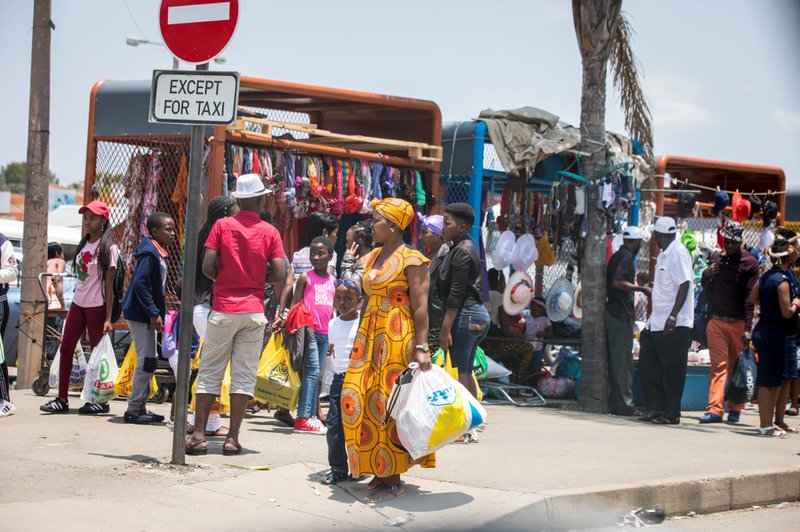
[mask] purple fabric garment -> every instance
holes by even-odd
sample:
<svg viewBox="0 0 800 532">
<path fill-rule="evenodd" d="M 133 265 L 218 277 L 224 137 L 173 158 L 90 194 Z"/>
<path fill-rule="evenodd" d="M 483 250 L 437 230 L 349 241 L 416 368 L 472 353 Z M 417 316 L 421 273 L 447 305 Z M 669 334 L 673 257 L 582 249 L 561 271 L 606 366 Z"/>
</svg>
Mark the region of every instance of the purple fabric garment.
<svg viewBox="0 0 800 532">
<path fill-rule="evenodd" d="M 422 227 L 435 234 L 441 236 L 443 228 L 443 216 L 437 215 L 426 216 L 417 211 L 417 215 Z"/>
</svg>

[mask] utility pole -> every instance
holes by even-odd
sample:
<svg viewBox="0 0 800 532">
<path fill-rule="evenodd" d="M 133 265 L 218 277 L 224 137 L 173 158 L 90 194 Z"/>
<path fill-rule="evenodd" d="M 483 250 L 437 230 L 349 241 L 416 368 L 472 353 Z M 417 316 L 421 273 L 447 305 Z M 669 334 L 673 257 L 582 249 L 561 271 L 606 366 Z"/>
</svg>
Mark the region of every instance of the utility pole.
<svg viewBox="0 0 800 532">
<path fill-rule="evenodd" d="M 38 274 L 46 270 L 46 259 L 49 197 L 48 190 L 50 104 L 50 68 L 51 32 L 55 27 L 51 20 L 51 0 L 35 0 L 33 18 L 27 164 L 24 210 L 22 290 L 20 308 L 17 389 L 29 389 L 38 375 L 41 362 L 45 304 L 44 297 L 38 283 Z"/>
</svg>

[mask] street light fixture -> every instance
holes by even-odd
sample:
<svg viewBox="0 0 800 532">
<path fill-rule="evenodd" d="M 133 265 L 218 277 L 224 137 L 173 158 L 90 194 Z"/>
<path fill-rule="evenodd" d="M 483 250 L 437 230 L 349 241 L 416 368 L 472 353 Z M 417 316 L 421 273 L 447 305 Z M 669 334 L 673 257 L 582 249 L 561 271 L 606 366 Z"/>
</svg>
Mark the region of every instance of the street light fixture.
<svg viewBox="0 0 800 532">
<path fill-rule="evenodd" d="M 147 39 L 126 38 L 126 44 L 129 46 L 136 47 L 142 44 L 147 44 L 151 45 L 160 46 L 166 48 L 165 44 L 160 42 L 145 40 Z M 226 58 L 221 56 L 217 56 L 212 60 L 217 64 L 223 64 L 226 62 Z M 176 70 L 179 68 L 179 60 L 173 56 L 173 69 Z"/>
</svg>

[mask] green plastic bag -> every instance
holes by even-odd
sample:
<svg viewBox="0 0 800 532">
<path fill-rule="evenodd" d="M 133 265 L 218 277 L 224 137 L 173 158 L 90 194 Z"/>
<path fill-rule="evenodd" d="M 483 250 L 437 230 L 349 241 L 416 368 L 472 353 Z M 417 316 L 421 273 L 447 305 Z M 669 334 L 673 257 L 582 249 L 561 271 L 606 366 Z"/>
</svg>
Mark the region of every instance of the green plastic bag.
<svg viewBox="0 0 800 532">
<path fill-rule="evenodd" d="M 479 346 L 476 349 L 476 353 L 473 368 L 473 372 L 477 379 L 485 379 L 488 373 L 488 364 L 484 350 Z"/>
</svg>

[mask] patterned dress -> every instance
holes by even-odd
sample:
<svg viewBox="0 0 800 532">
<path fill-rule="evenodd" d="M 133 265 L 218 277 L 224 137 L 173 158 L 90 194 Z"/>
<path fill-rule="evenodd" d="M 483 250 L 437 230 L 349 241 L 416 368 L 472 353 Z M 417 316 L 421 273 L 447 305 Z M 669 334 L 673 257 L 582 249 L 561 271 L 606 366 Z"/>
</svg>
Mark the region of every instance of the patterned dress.
<svg viewBox="0 0 800 532">
<path fill-rule="evenodd" d="M 404 473 L 412 466 L 435 467 L 435 453 L 414 461 L 402 446 L 398 437 L 394 419 L 386 419 L 386 404 L 396 378 L 413 359 L 415 348 L 415 332 L 405 267 L 427 264 L 428 260 L 418 251 L 402 246 L 377 269 L 372 269 L 382 248 L 377 248 L 363 258 L 364 268 L 363 286 L 365 297 L 369 298 L 367 310 L 361 322 L 350 357 L 350 365 L 345 377 L 341 398 L 341 409 L 350 473 L 354 476 L 372 474 L 382 478 Z"/>
</svg>

